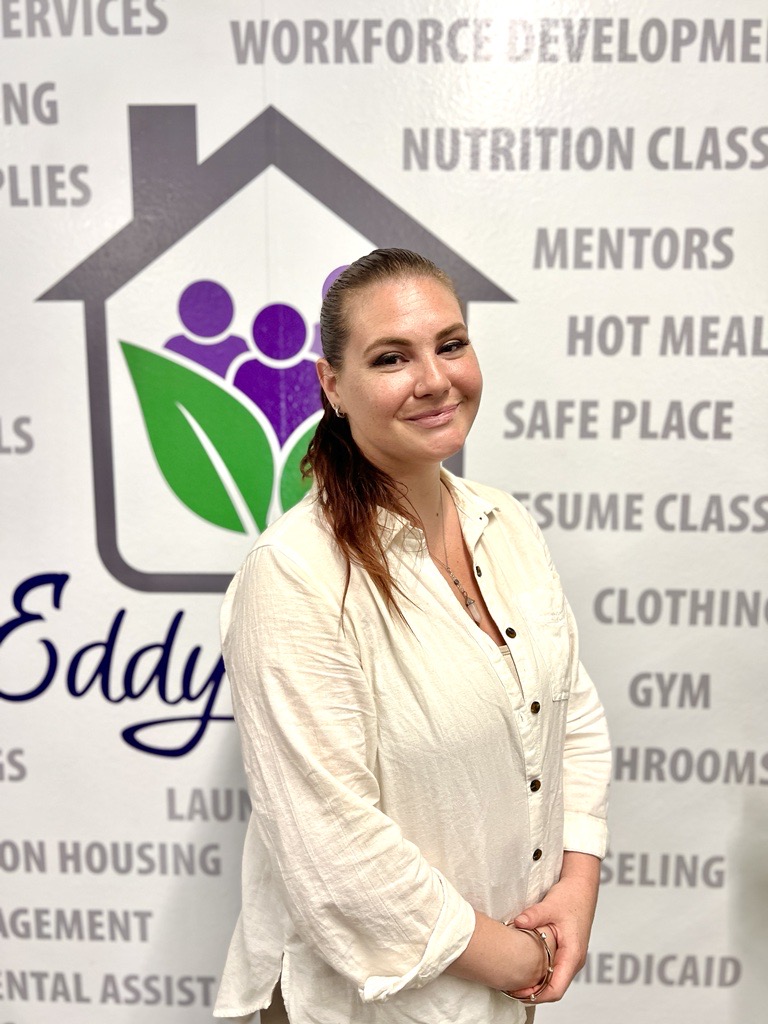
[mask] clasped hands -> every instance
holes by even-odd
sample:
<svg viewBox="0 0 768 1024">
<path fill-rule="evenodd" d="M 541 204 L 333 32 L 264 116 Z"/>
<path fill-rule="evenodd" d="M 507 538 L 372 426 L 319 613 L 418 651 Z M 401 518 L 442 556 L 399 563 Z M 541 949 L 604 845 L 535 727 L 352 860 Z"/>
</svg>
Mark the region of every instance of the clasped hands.
<svg viewBox="0 0 768 1024">
<path fill-rule="evenodd" d="M 511 922 L 518 928 L 545 930 L 553 956 L 554 968 L 549 983 L 535 998 L 535 1003 L 554 1002 L 561 999 L 573 978 L 584 965 L 595 908 L 597 891 L 596 870 L 600 870 L 596 859 L 582 854 L 566 854 L 566 861 L 560 879 L 540 902 L 526 909 Z M 531 986 L 508 993 L 521 1000 L 528 1001 L 538 986 Z"/>
</svg>

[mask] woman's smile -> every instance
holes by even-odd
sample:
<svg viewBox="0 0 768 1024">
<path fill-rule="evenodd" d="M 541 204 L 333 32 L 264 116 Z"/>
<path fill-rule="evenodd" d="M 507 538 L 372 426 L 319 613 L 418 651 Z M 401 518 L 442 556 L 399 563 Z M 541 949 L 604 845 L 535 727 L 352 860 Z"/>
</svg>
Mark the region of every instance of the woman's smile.
<svg viewBox="0 0 768 1024">
<path fill-rule="evenodd" d="M 342 365 L 334 370 L 325 359 L 317 364 L 321 382 L 331 403 L 347 416 L 354 441 L 369 461 L 396 478 L 440 463 L 461 449 L 477 412 L 482 386 L 481 373 L 456 296 L 442 283 L 430 277 L 412 277 L 373 284 L 350 297 L 348 309 L 349 336 Z"/>
<path fill-rule="evenodd" d="M 459 406 L 457 402 L 432 410 L 427 410 L 406 418 L 410 421 L 425 428 L 432 428 L 442 426 L 450 422 Z"/>
</svg>

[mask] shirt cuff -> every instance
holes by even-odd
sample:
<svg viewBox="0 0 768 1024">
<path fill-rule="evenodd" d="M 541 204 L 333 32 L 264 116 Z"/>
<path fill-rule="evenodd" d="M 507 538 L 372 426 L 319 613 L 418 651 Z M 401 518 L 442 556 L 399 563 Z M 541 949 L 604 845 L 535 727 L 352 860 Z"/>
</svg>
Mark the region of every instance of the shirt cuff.
<svg viewBox="0 0 768 1024">
<path fill-rule="evenodd" d="M 593 855 L 602 859 L 607 852 L 608 840 L 608 832 L 607 825 L 604 819 L 580 812 L 565 811 L 564 820 L 563 847 L 567 851 L 584 853 Z"/>
<path fill-rule="evenodd" d="M 439 916 L 420 961 L 402 977 L 369 977 L 358 991 L 363 1003 L 384 1001 L 401 990 L 408 988 L 420 988 L 438 977 L 466 948 L 474 932 L 476 921 L 473 908 L 437 870 L 433 869 L 440 882 L 443 892 L 443 902 Z"/>
</svg>

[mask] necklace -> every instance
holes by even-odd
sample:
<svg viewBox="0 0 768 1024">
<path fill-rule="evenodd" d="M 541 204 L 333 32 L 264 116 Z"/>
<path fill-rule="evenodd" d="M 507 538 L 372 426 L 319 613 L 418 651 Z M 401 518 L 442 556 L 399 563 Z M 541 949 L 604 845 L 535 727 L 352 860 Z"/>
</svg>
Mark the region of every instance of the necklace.
<svg viewBox="0 0 768 1024">
<path fill-rule="evenodd" d="M 433 558 L 446 572 L 463 597 L 467 609 L 474 622 L 480 625 L 481 621 L 480 613 L 477 607 L 475 600 L 471 598 L 447 562 L 447 548 L 444 521 L 443 490 L 443 486 L 441 482 L 440 497 L 440 510 L 443 548 L 445 561 L 442 561 L 430 552 Z"/>
</svg>

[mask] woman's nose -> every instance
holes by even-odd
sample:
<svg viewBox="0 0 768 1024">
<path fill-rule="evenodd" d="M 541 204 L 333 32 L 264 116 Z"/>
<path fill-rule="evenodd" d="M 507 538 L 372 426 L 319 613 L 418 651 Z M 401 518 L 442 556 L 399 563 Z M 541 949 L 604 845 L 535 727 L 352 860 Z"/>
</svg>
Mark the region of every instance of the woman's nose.
<svg viewBox="0 0 768 1024">
<path fill-rule="evenodd" d="M 450 389 L 450 381 L 441 360 L 437 358 L 430 358 L 425 360 L 420 364 L 414 391 L 416 397 L 424 397 L 431 395 L 444 393 Z"/>
</svg>

